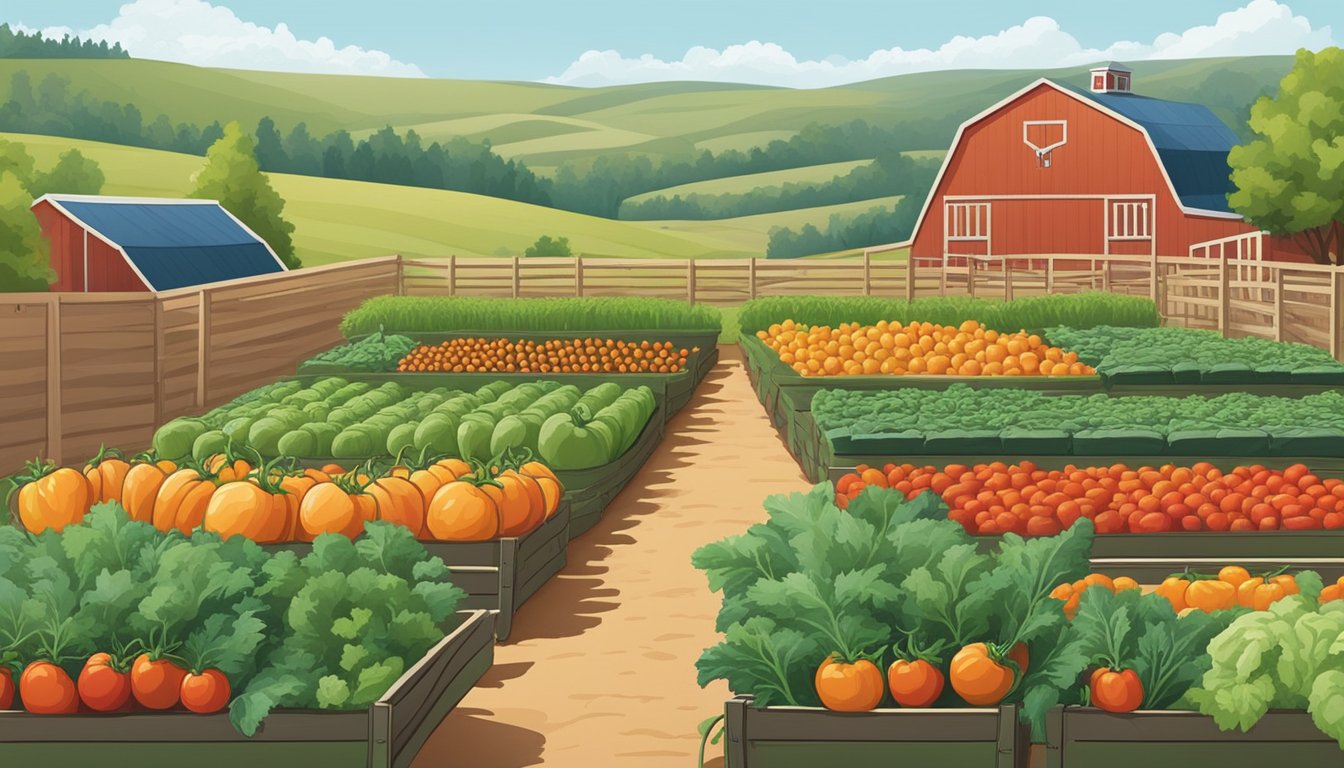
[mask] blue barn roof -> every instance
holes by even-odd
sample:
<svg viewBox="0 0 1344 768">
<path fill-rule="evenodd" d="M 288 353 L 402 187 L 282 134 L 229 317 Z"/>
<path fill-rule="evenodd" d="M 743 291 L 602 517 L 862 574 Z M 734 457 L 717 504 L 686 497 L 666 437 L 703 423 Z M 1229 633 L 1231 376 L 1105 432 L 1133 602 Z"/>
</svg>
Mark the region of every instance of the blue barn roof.
<svg viewBox="0 0 1344 768">
<path fill-rule="evenodd" d="M 42 198 L 49 201 L 95 235 L 120 248 L 151 290 L 162 291 L 220 281 L 284 271 L 283 265 L 265 242 L 247 229 L 215 200 L 165 200 L 66 195 L 47 195 Z"/>
<path fill-rule="evenodd" d="M 1077 90 L 1083 96 L 1143 127 L 1150 138 L 1183 206 L 1221 212 L 1231 212 L 1225 195 L 1235 190 L 1227 157 L 1230 149 L 1240 143 L 1235 133 L 1204 105 L 1169 101 L 1127 93 L 1099 93 Z"/>
</svg>

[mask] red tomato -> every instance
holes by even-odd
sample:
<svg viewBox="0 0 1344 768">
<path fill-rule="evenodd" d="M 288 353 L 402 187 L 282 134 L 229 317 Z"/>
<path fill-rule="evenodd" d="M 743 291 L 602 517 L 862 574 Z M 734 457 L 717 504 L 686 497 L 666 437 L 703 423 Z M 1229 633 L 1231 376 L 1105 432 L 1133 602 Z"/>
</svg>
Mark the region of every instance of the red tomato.
<svg viewBox="0 0 1344 768">
<path fill-rule="evenodd" d="M 1144 693 L 1142 684 L 1136 672 L 1131 669 L 1116 671 L 1105 668 L 1098 668 L 1091 677 L 1090 684 L 1091 701 L 1094 705 L 1106 711 L 1117 713 L 1133 712 L 1142 704 Z"/>
<path fill-rule="evenodd" d="M 228 705 L 231 694 L 231 686 L 226 676 L 218 669 L 207 669 L 199 674 L 187 674 L 182 680 L 180 691 L 181 702 L 188 710 L 200 714 L 208 714 L 221 711 Z"/>
<path fill-rule="evenodd" d="M 34 714 L 75 714 L 78 710 L 79 700 L 75 683 L 61 667 L 46 661 L 31 662 L 23 672 L 19 682 L 19 691 L 25 710 Z"/>
<path fill-rule="evenodd" d="M 141 654 L 132 665 L 131 674 L 132 694 L 139 703 L 149 709 L 164 710 L 173 708 L 179 703 L 182 682 L 186 675 L 186 671 L 167 659 L 153 660 L 149 654 Z"/>
<path fill-rule="evenodd" d="M 122 672 L 113 667 L 111 655 L 104 653 L 99 653 L 90 657 L 80 674 L 77 683 L 77 687 L 80 699 L 88 707 L 97 712 L 113 712 L 123 707 L 131 697 L 131 684 L 129 672 Z"/>
</svg>

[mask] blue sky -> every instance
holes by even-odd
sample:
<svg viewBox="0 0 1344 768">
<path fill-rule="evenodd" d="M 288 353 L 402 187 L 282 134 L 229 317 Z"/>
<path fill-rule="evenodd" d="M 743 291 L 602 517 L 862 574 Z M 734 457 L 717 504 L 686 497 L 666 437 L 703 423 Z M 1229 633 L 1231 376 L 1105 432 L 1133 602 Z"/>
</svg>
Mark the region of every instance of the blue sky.
<svg viewBox="0 0 1344 768">
<path fill-rule="evenodd" d="M 665 3 L 606 0 L 542 0 L 333 2 L 258 0 L 72 0 L 38 2 L 13 1 L 0 12 L 0 19 L 31 29 L 74 32 L 122 42 L 134 55 L 215 66 L 481 79 L 544 80 L 579 85 L 673 79 L 709 79 L 813 87 L 913 71 L 950 68 L 1072 65 L 1106 57 L 1128 60 L 1284 52 L 1339 43 L 1344 34 L 1344 0 L 1127 0 L 1113 5 L 1072 0 L 942 0 L 831 0 L 827 3 L 784 0 L 681 0 Z"/>
</svg>

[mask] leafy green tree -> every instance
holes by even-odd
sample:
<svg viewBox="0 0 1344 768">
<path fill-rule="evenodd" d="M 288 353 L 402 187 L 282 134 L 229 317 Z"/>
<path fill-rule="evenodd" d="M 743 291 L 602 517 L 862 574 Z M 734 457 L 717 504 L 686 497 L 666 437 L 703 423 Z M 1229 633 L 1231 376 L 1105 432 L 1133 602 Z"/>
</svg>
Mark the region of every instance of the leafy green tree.
<svg viewBox="0 0 1344 768">
<path fill-rule="evenodd" d="M 50 265 L 49 244 L 42 235 L 40 227 L 30 209 L 32 197 L 19 177 L 10 169 L 0 169 L 0 291 L 45 291 L 54 278 Z"/>
<path fill-rule="evenodd" d="M 106 178 L 97 162 L 84 156 L 75 148 L 63 153 L 50 171 L 34 173 L 28 185 L 28 190 L 34 198 L 50 193 L 95 195 L 100 193 Z"/>
<path fill-rule="evenodd" d="M 1278 97 L 1260 99 L 1251 110 L 1250 126 L 1256 137 L 1248 143 L 1232 149 L 1228 159 L 1237 190 L 1228 196 L 1229 205 L 1253 224 L 1277 235 L 1293 235 L 1318 264 L 1340 264 L 1344 245 L 1344 138 L 1344 49 L 1330 48 L 1317 52 L 1299 51 L 1292 71 L 1281 82 Z"/>
<path fill-rule="evenodd" d="M 235 121 L 225 126 L 223 136 L 208 149 L 205 167 L 195 176 L 195 187 L 190 197 L 216 200 L 269 244 L 288 268 L 297 268 L 302 265 L 294 252 L 292 237 L 294 226 L 283 218 L 284 200 L 274 189 L 265 175 L 261 173 L 255 154 L 254 142 Z"/>
<path fill-rule="evenodd" d="M 34 170 L 34 160 L 28 153 L 24 144 L 16 142 L 0 139 L 0 172 L 12 172 L 18 180 L 25 183 L 31 178 Z"/>
<path fill-rule="evenodd" d="M 572 252 L 570 248 L 568 238 L 562 237 L 553 239 L 548 235 L 543 235 L 531 246 L 526 249 L 524 255 L 528 257 L 572 257 Z"/>
</svg>

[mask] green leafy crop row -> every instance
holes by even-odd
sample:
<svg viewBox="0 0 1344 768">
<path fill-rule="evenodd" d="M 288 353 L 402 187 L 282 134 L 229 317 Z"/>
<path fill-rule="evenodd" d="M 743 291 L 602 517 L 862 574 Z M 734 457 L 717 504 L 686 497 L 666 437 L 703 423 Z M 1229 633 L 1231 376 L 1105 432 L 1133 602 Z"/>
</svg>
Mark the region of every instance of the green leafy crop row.
<svg viewBox="0 0 1344 768">
<path fill-rule="evenodd" d="M 1013 389 L 972 389 L 964 385 L 953 385 L 944 391 L 907 388 L 884 391 L 821 390 L 813 397 L 812 412 L 822 430 L 843 429 L 854 435 L 913 431 L 927 434 L 955 430 L 980 430 L 999 431 L 1011 428 L 1076 432 L 1081 430 L 1143 428 L 1164 434 L 1183 429 L 1224 429 L 1261 430 L 1273 433 L 1292 428 L 1327 430 L 1344 433 L 1344 392 L 1330 391 L 1298 399 L 1237 393 L 1208 397 L 1196 395 L 1184 397 L 1152 396 L 1051 396 L 1033 391 Z"/>
<path fill-rule="evenodd" d="M 1214 370 L 1288 373 L 1307 370 L 1344 373 L 1344 365 L 1337 361 L 1326 350 L 1299 343 L 1288 343 L 1253 337 L 1231 339 L 1213 331 L 1172 327 L 1144 328 L 1100 326 L 1088 329 L 1058 327 L 1049 329 L 1046 336 L 1051 344 L 1076 352 L 1081 360 L 1096 367 L 1103 376 L 1138 368 L 1155 371 L 1209 371 Z"/>
<path fill-rule="evenodd" d="M 751 334 L 787 319 L 801 324 L 834 326 L 847 322 L 874 324 L 881 320 L 907 322 L 918 321 L 944 325 L 958 325 L 968 319 L 977 320 L 987 327 L 1000 331 L 1038 330 L 1056 326 L 1087 329 L 1097 326 L 1156 327 L 1160 320 L 1154 303 L 1145 298 L 1106 293 L 1093 292 L 1077 294 L 1057 294 L 1004 301 L 963 297 L 929 297 L 908 301 L 897 299 L 865 297 L 780 296 L 757 299 L 744 304 L 738 316 L 742 331 Z"/>
<path fill-rule="evenodd" d="M 430 556 L 406 527 L 372 522 L 357 542 L 335 533 L 318 536 L 309 555 L 267 551 L 240 536 L 222 542 L 214 533 L 162 533 L 147 523 L 130 521 L 118 504 L 97 504 L 81 523 L 31 537 L 13 527 L 0 527 L 0 638 L 1 662 L 51 661 L 76 677 L 84 660 L 97 651 L 118 654 L 130 646 L 182 658 L 189 666 L 217 668 L 227 676 L 234 695 L 229 716 L 240 732 L 251 736 L 274 708 L 361 710 L 380 698 L 404 673 L 442 639 L 465 593 L 452 584 L 442 559 Z M 9 674 L 8 664 L 0 664 L 0 674 Z"/>
<path fill-rule="evenodd" d="M 664 299 L 634 298 L 576 298 L 504 299 L 465 297 L 425 297 L 383 296 L 370 299 L 346 315 L 341 324 L 341 332 L 348 338 L 375 332 L 383 328 L 400 333 L 442 333 L 467 330 L 541 333 L 567 331 L 672 330 L 717 331 L 722 327 L 719 310 L 709 306 Z"/>
<path fill-rule="evenodd" d="M 341 366 L 355 371 L 374 372 L 382 372 L 394 370 L 398 362 L 418 346 L 418 342 L 408 337 L 394 334 L 384 334 L 380 330 L 357 341 L 333 348 L 311 358 L 300 367 L 301 370 L 309 364 Z"/>
</svg>

